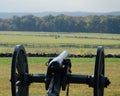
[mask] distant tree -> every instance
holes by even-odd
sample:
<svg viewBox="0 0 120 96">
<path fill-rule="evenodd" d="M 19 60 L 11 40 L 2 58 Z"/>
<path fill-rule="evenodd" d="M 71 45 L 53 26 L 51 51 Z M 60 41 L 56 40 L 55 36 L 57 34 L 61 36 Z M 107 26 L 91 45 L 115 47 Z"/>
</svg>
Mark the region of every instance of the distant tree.
<svg viewBox="0 0 120 96">
<path fill-rule="evenodd" d="M 32 15 L 25 15 L 27 16 L 22 16 L 20 22 L 21 22 L 20 27 L 21 30 L 26 31 L 36 31 L 36 18 L 35 20 L 36 17 Z"/>
<path fill-rule="evenodd" d="M 89 32 L 110 33 L 120 33 L 120 16 L 109 16 L 111 15 L 105 16 L 94 16 L 80 17 L 76 17 L 68 16 L 61 14 L 62 15 L 54 16 L 50 15 L 42 17 L 38 17 L 31 15 L 21 16 L 23 17 L 13 16 L 12 18 L 6 19 L 0 19 L 0 30 L 3 31 L 1 30 L 20 31 L 41 31 L 54 32 L 52 31 L 61 32 Z"/>
<path fill-rule="evenodd" d="M 119 31 L 120 27 L 120 17 L 118 18 L 108 18 L 105 23 L 106 23 L 107 28 L 108 30 L 107 31 L 111 33 L 115 33 L 113 32 L 118 33 L 120 33 L 120 29 Z"/>
</svg>

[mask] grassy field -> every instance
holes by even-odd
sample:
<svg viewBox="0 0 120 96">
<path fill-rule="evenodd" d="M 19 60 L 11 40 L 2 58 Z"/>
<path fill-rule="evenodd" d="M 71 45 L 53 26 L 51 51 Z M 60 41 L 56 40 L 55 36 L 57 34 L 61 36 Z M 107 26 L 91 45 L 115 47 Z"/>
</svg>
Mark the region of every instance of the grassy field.
<svg viewBox="0 0 120 96">
<path fill-rule="evenodd" d="M 16 44 L 22 44 L 25 46 L 27 53 L 59 53 L 63 51 L 63 50 L 67 50 L 72 54 L 83 54 L 81 55 L 88 54 L 96 54 L 97 46 L 102 45 L 100 46 L 104 46 L 105 50 L 105 54 L 120 54 L 120 34 L 107 34 L 87 33 L 61 33 L 53 32 L 55 33 L 45 32 L 5 32 L 1 31 L 0 34 L 0 53 L 13 53 Z M 109 76 L 110 81 L 112 82 L 108 89 L 105 89 L 105 95 L 103 96 L 120 96 L 120 59 L 118 58 L 106 58 L 106 71 L 105 73 L 108 78 Z M 0 91 L 0 96 L 11 96 L 10 84 L 9 79 L 10 81 L 11 62 L 11 58 L 4 58 L 0 57 L 0 87 L 1 93 Z M 94 66 L 95 58 L 71 58 L 72 62 L 72 73 L 77 74 L 92 75 L 94 72 Z M 30 57 L 32 58 L 28 58 L 29 64 L 29 69 L 30 73 L 46 73 L 46 68 L 45 64 L 48 60 L 50 58 L 44 58 L 40 57 L 34 58 Z M 72 84 L 74 85 L 70 85 L 70 96 L 92 96 L 93 94 L 93 89 L 88 87 L 87 85 L 76 85 Z M 44 84 L 31 84 L 30 87 L 30 96 L 45 96 L 46 93 Z M 65 92 L 61 92 L 61 96 L 65 96 Z"/>
<path fill-rule="evenodd" d="M 88 33 L 61 33 L 53 32 L 55 33 L 47 32 L 5 32 L 1 31 L 0 34 L 0 53 L 12 53 L 14 49 L 15 45 L 19 44 L 23 44 L 26 48 L 27 52 L 34 53 L 59 53 L 64 50 L 69 50 L 71 54 L 96 54 L 96 47 L 100 45 L 105 47 L 105 53 L 108 54 L 120 54 L 120 34 L 106 34 Z"/>
<path fill-rule="evenodd" d="M 108 78 L 109 76 L 110 82 L 111 80 L 111 85 L 106 89 L 105 90 L 105 95 L 103 96 L 120 96 L 120 63 L 120 59 L 118 58 L 107 58 L 105 59 L 106 63 L 105 73 Z M 0 76 L 0 87 L 1 93 L 0 91 L 0 96 L 11 96 L 10 81 L 8 80 L 10 80 L 11 62 L 11 58 L 0 58 L 0 71 L 1 69 Z M 92 75 L 94 72 L 94 66 L 95 58 L 71 58 L 72 66 L 72 73 L 75 74 Z M 32 58 L 28 58 L 29 64 L 29 73 L 46 73 L 46 68 L 47 68 L 45 64 L 48 60 L 49 58 L 45 57 L 47 58 L 38 57 L 36 58 L 30 57 Z M 72 84 L 71 86 L 70 84 L 70 96 L 92 96 L 93 94 L 93 89 L 88 87 L 87 85 L 76 85 Z M 30 85 L 30 96 L 45 96 L 46 92 L 44 84 L 37 84 L 35 83 Z M 61 95 L 59 96 L 65 96 L 65 93 L 67 92 L 61 91 Z"/>
</svg>

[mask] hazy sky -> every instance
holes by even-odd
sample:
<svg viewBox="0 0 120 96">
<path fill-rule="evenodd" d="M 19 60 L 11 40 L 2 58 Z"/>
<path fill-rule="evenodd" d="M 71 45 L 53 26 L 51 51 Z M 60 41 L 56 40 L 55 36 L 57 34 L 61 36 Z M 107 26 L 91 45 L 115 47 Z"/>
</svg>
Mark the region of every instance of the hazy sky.
<svg viewBox="0 0 120 96">
<path fill-rule="evenodd" d="M 36 12 L 53 11 L 59 12 L 66 11 L 79 11 L 96 12 L 107 12 L 116 11 L 120 11 L 120 0 L 0 0 L 0 12 Z"/>
</svg>

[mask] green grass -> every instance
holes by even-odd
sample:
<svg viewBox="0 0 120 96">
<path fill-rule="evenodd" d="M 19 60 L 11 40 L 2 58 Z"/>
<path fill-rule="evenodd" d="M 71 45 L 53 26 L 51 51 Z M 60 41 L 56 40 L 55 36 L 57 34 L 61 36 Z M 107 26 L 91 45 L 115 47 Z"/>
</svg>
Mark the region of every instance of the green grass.
<svg viewBox="0 0 120 96">
<path fill-rule="evenodd" d="M 0 53 L 12 53 L 14 49 L 15 45 L 19 44 L 23 44 L 28 52 L 33 53 L 59 53 L 64 50 L 69 50 L 71 54 L 96 54 L 96 50 L 97 46 L 101 45 L 105 47 L 106 52 L 104 53 L 109 54 L 118 54 L 120 51 L 120 34 L 105 34 L 89 33 L 85 34 L 87 33 L 61 33 L 53 32 L 55 33 L 47 32 L 5 32 L 1 31 L 0 34 L 0 39 L 1 37 L 0 44 Z M 4 45 L 5 44 L 7 45 Z"/>
<path fill-rule="evenodd" d="M 105 72 L 106 76 L 110 79 L 111 83 L 111 85 L 107 88 L 105 88 L 105 92 L 104 96 L 120 96 L 120 63 L 120 59 L 118 58 L 107 58 L 105 59 L 106 63 L 105 67 Z M 0 71 L 1 69 L 0 76 L 0 87 L 1 93 L 0 91 L 0 96 L 11 96 L 10 81 L 9 83 L 10 78 L 11 64 L 11 58 L 0 58 Z M 90 75 L 94 74 L 94 66 L 95 58 L 70 58 L 72 63 L 72 74 L 79 74 L 86 75 Z M 32 73 L 36 74 L 37 73 L 46 73 L 46 68 L 47 68 L 45 64 L 50 59 L 48 58 L 38 57 L 36 58 L 30 57 L 28 58 L 29 68 L 29 72 Z M 71 84 L 70 87 L 70 96 L 92 96 L 93 94 L 93 89 L 88 87 L 87 85 L 79 85 Z M 35 83 L 30 85 L 30 96 L 45 96 L 46 92 L 44 84 L 39 84 Z M 61 91 L 61 95 L 59 96 L 65 96 L 65 92 L 63 91 Z"/>
<path fill-rule="evenodd" d="M 55 33 L 45 32 L 6 32 L 1 31 L 0 34 L 0 53 L 13 53 L 16 44 L 22 44 L 25 46 L 27 53 L 59 53 L 66 49 L 67 50 L 72 54 L 96 54 L 97 46 L 101 45 L 105 47 L 105 54 L 120 54 L 120 34 L 107 34 L 87 33 L 61 33 L 53 32 Z M 105 73 L 108 78 L 109 76 L 110 81 L 112 82 L 110 86 L 106 89 L 105 90 L 105 95 L 103 96 L 120 96 L 120 79 L 120 59 L 118 58 L 106 58 L 106 69 Z M 1 93 L 0 91 L 0 96 L 11 96 L 10 81 L 9 83 L 10 78 L 11 68 L 11 58 L 0 58 L 0 87 Z M 79 74 L 90 75 L 94 74 L 94 66 L 95 58 L 71 58 L 72 64 L 72 73 L 75 74 Z M 38 57 L 36 58 L 28 58 L 29 68 L 29 72 L 32 73 L 46 73 L 46 62 L 50 59 L 48 58 Z M 70 96 L 92 96 L 93 94 L 93 89 L 88 87 L 87 85 L 76 85 L 72 84 L 71 86 L 70 84 Z M 30 96 L 45 96 L 46 93 L 44 84 L 37 84 L 35 83 L 30 85 Z M 61 96 L 65 96 L 65 92 L 61 92 Z"/>
</svg>

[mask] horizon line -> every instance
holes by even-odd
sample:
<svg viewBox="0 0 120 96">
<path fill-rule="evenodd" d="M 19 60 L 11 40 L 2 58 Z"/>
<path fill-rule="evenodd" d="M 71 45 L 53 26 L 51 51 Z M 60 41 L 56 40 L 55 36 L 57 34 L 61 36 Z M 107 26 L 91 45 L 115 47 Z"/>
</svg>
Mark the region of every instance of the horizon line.
<svg viewBox="0 0 120 96">
<path fill-rule="evenodd" d="M 120 12 L 120 11 L 44 11 L 36 12 L 38 11 L 34 12 L 30 11 L 32 12 L 28 11 L 21 12 L 23 11 L 19 12 L 15 11 L 11 12 L 6 12 L 8 11 L 4 12 L 0 12 L 1 13 L 48 13 L 52 12 L 57 13 L 68 12 L 72 13 L 73 12 L 79 12 L 83 13 L 81 12 L 88 13 L 107 13 L 116 12 Z"/>
</svg>

